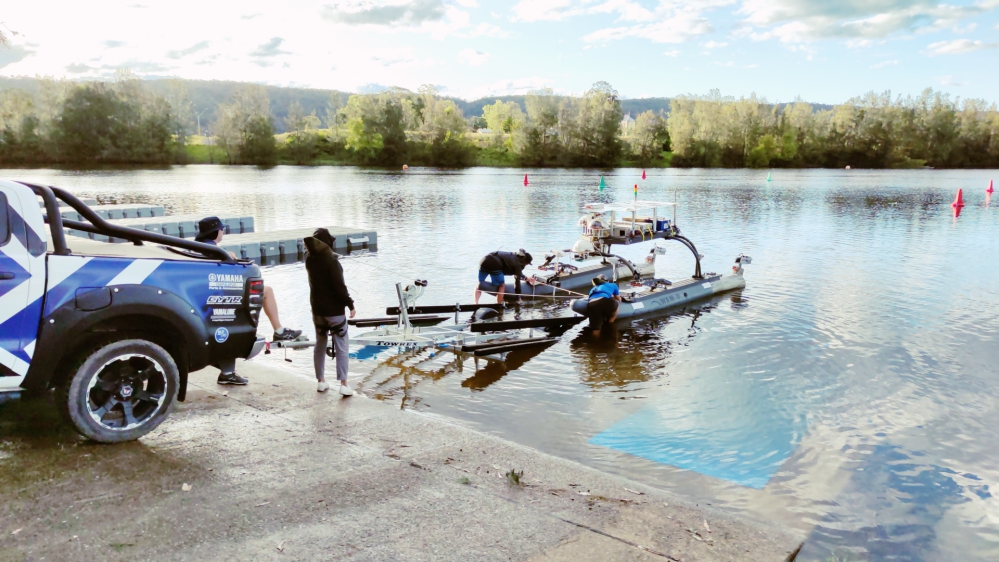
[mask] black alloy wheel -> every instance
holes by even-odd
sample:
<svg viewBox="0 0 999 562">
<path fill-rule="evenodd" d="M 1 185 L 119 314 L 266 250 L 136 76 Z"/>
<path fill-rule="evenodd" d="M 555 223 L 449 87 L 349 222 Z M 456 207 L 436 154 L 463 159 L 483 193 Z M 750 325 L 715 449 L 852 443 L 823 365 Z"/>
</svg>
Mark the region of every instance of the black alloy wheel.
<svg viewBox="0 0 999 562">
<path fill-rule="evenodd" d="M 175 403 L 179 386 L 179 370 L 172 356 L 162 347 L 148 340 L 130 339 L 108 343 L 81 355 L 75 368 L 68 379 L 58 390 L 58 400 L 65 417 L 81 434 L 95 441 L 106 443 L 122 442 L 137 439 L 156 428 L 167 416 Z"/>
<path fill-rule="evenodd" d="M 130 354 L 117 357 L 102 366 L 90 381 L 88 389 L 87 409 L 93 421 L 110 430 L 118 431 L 132 429 L 141 425 L 153 417 L 165 402 L 167 381 L 164 369 L 154 358 L 139 354 Z"/>
</svg>

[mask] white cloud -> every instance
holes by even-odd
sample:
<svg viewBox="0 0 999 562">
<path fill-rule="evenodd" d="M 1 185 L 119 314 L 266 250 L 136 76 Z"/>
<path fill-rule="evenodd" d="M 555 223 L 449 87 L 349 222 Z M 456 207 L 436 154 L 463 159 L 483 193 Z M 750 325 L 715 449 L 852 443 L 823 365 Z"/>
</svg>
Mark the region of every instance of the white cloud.
<svg viewBox="0 0 999 562">
<path fill-rule="evenodd" d="M 964 86 L 966 83 L 954 80 L 953 76 L 949 75 L 943 76 L 938 78 L 939 83 L 945 86 L 952 86 L 957 87 Z"/>
<path fill-rule="evenodd" d="M 671 50 L 663 53 L 665 56 L 674 58 L 678 56 L 679 56 L 680 52 L 679 50 Z"/>
<path fill-rule="evenodd" d="M 501 28 L 495 25 L 487 23 L 481 23 L 466 36 L 471 37 L 482 37 L 505 38 L 509 37 L 509 33 Z"/>
<path fill-rule="evenodd" d="M 521 0 L 512 7 L 514 21 L 519 21 L 530 22 L 544 20 L 559 20 L 572 15 L 583 13 L 580 9 L 574 6 L 575 2 L 572 0 Z"/>
<path fill-rule="evenodd" d="M 621 21 L 647 21 L 654 18 L 654 13 L 637 3 L 630 0 L 605 0 L 604 2 L 587 10 L 587 13 L 618 13 Z"/>
<path fill-rule="evenodd" d="M 745 15 L 744 23 L 753 29 L 751 37 L 757 40 L 775 39 L 785 43 L 803 43 L 832 38 L 857 39 L 879 39 L 899 34 L 935 31 L 956 27 L 962 20 L 982 14 L 999 5 L 995 0 L 982 0 L 970 5 L 961 6 L 942 3 L 938 0 L 842 0 L 838 1 L 818 0 L 743 0 L 738 13 Z"/>
<path fill-rule="evenodd" d="M 474 49 L 469 48 L 461 51 L 458 54 L 459 59 L 463 60 L 472 66 L 478 66 L 488 61 L 490 55 L 487 53 L 474 50 Z"/>
<path fill-rule="evenodd" d="M 897 66 L 900 62 L 897 60 L 887 60 L 875 64 L 870 66 L 871 69 L 878 69 L 883 68 L 889 66 Z"/>
<path fill-rule="evenodd" d="M 707 49 L 713 49 L 726 47 L 729 44 L 726 42 L 709 41 L 703 45 Z"/>
<path fill-rule="evenodd" d="M 675 0 L 661 0 L 656 8 L 652 11 L 639 6 L 628 0 L 607 0 L 603 3 L 586 9 L 582 13 L 618 13 L 618 21 L 635 23 L 601 29 L 590 33 L 582 38 L 588 42 L 605 42 L 628 38 L 642 38 L 661 43 L 684 43 L 714 30 L 707 16 L 707 12 L 720 7 L 732 4 L 737 0 L 700 0 L 692 2 L 682 3 Z M 592 0 L 581 0 L 585 5 Z"/>
<path fill-rule="evenodd" d="M 958 40 L 941 41 L 933 43 L 927 46 L 926 54 L 930 56 L 947 55 L 960 54 L 985 49 L 991 49 L 999 47 L 999 43 L 988 43 L 978 40 L 974 41 L 967 39 L 956 39 Z"/>
<path fill-rule="evenodd" d="M 470 26 L 470 17 L 469 13 L 441 0 L 380 0 L 376 3 L 369 0 L 342 0 L 323 6 L 319 13 L 325 21 L 344 26 L 374 26 L 387 30 L 405 30 L 426 33 L 437 40 L 451 35 L 460 35 L 460 31 Z"/>
<path fill-rule="evenodd" d="M 457 89 L 448 89 L 449 94 L 453 91 L 456 96 L 471 100 L 493 96 L 516 95 L 525 94 L 530 91 L 548 87 L 553 83 L 549 78 L 536 77 L 507 79 L 488 84 Z"/>
<path fill-rule="evenodd" d="M 455 0 L 458 4 L 464 7 L 469 8 L 474 8 L 479 6 L 477 0 Z"/>
<path fill-rule="evenodd" d="M 411 0 L 406 2 L 377 4 L 365 0 L 336 2 L 323 7 L 322 16 L 331 21 L 338 23 L 351 24 L 418 26 L 424 22 L 442 20 L 445 15 L 445 8 L 443 0 Z"/>
</svg>

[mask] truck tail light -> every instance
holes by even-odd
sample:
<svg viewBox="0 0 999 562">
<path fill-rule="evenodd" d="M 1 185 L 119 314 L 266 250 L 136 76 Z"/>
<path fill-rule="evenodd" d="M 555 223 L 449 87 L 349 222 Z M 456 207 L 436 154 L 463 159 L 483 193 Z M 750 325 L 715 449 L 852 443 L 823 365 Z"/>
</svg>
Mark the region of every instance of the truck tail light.
<svg viewBox="0 0 999 562">
<path fill-rule="evenodd" d="M 264 291 L 264 283 L 262 279 L 258 278 L 252 278 L 247 281 L 246 290 L 246 307 L 252 323 L 257 326 L 261 309 L 263 305 Z"/>
</svg>

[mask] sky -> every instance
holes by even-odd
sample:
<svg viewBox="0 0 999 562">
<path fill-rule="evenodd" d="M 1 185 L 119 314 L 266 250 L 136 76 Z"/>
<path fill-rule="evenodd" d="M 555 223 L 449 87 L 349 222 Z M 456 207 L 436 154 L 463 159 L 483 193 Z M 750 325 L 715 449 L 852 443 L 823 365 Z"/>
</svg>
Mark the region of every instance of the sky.
<svg viewBox="0 0 999 562">
<path fill-rule="evenodd" d="M 104 77 L 125 66 L 140 76 L 217 79 L 365 92 L 392 85 L 414 90 L 423 84 L 434 84 L 443 94 L 469 99 L 549 88 L 561 93 L 583 93 L 596 81 L 607 81 L 625 98 L 704 94 L 715 88 L 732 97 L 759 95 L 774 103 L 799 98 L 815 103 L 839 103 L 873 90 L 909 96 L 931 87 L 955 96 L 999 102 L 999 0 L 940 2 L 933 0 L 522 0 L 345 0 L 264 2 L 252 0 L 103 0 L 88 2 L 9 2 L 0 9 L 1 30 L 11 39 L 11 49 L 0 50 L 0 76 Z"/>
</svg>

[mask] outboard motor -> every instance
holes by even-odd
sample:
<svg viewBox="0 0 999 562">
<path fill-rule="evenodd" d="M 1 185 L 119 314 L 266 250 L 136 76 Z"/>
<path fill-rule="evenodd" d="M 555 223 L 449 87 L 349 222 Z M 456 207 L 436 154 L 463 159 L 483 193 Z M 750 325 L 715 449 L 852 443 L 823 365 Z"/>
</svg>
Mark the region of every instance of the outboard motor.
<svg viewBox="0 0 999 562">
<path fill-rule="evenodd" d="M 752 263 L 752 258 L 741 254 L 735 259 L 735 264 L 732 269 L 734 274 L 738 274 L 740 275 L 744 272 L 743 266 L 747 265 Z"/>
<path fill-rule="evenodd" d="M 499 311 L 492 308 L 482 308 L 475 310 L 472 316 L 474 322 L 479 322 L 490 319 L 498 318 L 500 315 Z"/>
</svg>

